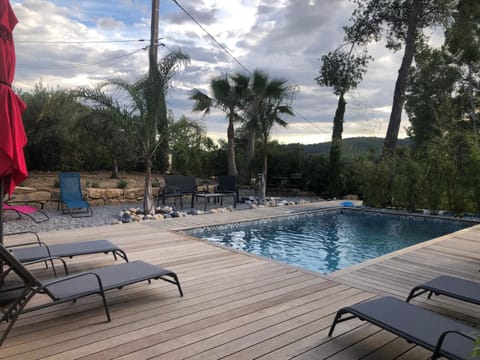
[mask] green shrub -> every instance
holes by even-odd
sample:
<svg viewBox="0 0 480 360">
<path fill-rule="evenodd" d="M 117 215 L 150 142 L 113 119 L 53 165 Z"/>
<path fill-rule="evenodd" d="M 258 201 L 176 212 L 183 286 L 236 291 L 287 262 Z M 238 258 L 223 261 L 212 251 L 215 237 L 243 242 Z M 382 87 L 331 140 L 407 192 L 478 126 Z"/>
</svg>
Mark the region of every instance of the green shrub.
<svg viewBox="0 0 480 360">
<path fill-rule="evenodd" d="M 128 184 L 128 181 L 125 179 L 120 179 L 117 183 L 117 187 L 121 189 L 123 189 L 127 188 Z"/>
</svg>

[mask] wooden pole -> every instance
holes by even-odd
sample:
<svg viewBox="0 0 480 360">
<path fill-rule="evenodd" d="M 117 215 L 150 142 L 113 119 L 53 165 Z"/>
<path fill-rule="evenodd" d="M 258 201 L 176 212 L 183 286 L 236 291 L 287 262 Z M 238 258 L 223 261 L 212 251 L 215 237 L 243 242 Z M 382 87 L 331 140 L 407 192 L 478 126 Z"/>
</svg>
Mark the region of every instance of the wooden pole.
<svg viewBox="0 0 480 360">
<path fill-rule="evenodd" d="M 158 54 L 158 38 L 159 16 L 159 12 L 160 0 L 152 0 L 152 4 L 151 27 L 151 35 L 149 53 L 149 65 L 151 69 L 153 66 L 157 66 Z"/>
</svg>

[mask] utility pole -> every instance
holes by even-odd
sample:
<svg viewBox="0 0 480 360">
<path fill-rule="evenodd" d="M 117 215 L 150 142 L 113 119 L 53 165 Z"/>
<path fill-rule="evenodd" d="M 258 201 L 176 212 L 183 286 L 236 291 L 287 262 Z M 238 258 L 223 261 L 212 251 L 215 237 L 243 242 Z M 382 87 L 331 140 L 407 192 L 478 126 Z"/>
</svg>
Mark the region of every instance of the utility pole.
<svg viewBox="0 0 480 360">
<path fill-rule="evenodd" d="M 151 36 L 149 52 L 149 60 L 150 72 L 152 71 L 152 67 L 157 67 L 158 51 L 158 38 L 159 16 L 159 10 L 160 0 L 152 0 L 152 4 L 151 27 Z"/>
</svg>

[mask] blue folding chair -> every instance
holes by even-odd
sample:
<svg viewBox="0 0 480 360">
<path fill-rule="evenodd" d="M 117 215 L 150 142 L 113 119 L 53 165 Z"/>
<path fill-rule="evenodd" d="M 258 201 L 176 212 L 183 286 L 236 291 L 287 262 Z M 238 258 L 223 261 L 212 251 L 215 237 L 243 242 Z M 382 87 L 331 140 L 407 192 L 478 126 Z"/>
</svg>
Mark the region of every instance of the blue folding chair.
<svg viewBox="0 0 480 360">
<path fill-rule="evenodd" d="M 73 217 L 87 217 L 93 215 L 93 211 L 88 202 L 84 199 L 80 182 L 80 174 L 71 172 L 71 173 L 59 173 L 60 191 L 60 195 L 59 208 L 61 205 L 63 214 L 69 214 Z"/>
</svg>

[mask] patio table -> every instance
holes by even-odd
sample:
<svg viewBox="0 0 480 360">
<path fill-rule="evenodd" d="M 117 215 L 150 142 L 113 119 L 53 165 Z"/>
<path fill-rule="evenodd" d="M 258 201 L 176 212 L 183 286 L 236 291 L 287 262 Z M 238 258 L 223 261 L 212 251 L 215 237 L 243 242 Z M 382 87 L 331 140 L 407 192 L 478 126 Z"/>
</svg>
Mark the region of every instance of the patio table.
<svg viewBox="0 0 480 360">
<path fill-rule="evenodd" d="M 220 205 L 223 206 L 223 198 L 226 197 L 232 197 L 234 205 L 234 208 L 236 208 L 236 195 L 233 191 L 232 193 L 196 193 L 195 195 L 197 199 L 200 198 L 204 198 L 204 210 L 205 212 L 207 208 L 207 204 L 212 197 L 214 201 L 215 204 L 219 198 L 220 200 Z"/>
</svg>

